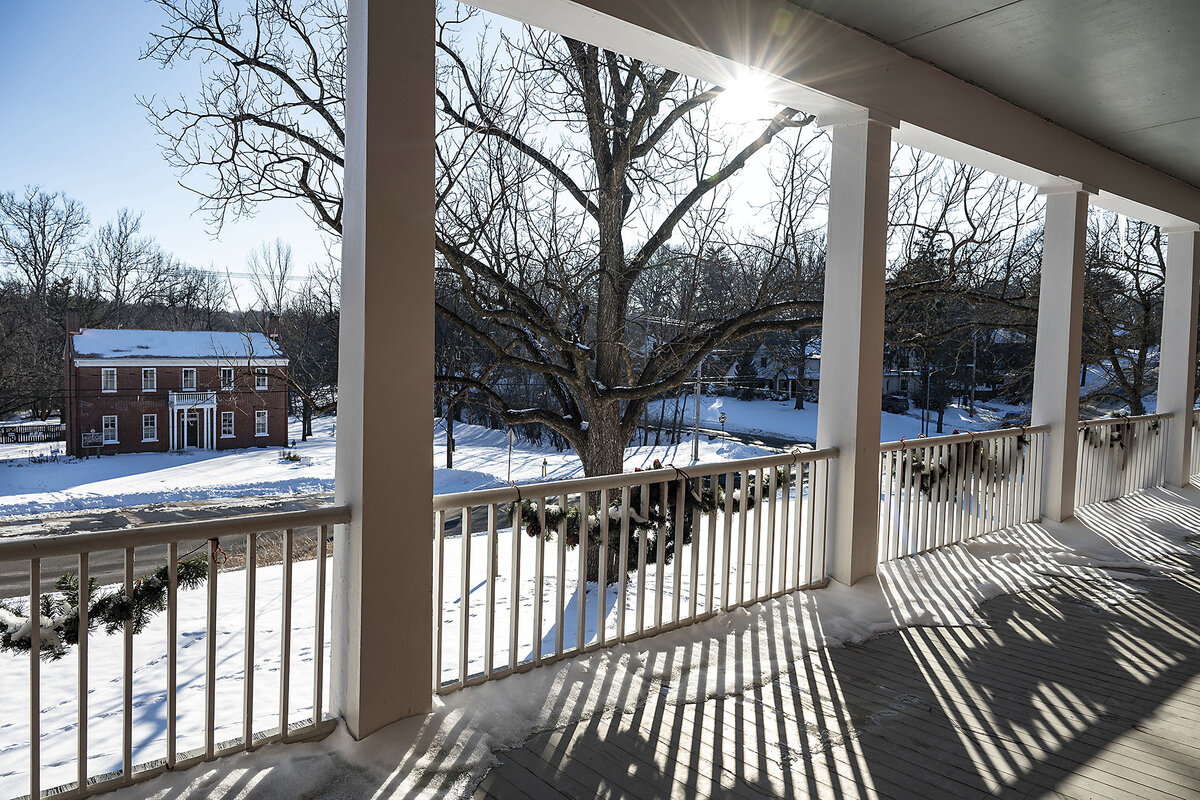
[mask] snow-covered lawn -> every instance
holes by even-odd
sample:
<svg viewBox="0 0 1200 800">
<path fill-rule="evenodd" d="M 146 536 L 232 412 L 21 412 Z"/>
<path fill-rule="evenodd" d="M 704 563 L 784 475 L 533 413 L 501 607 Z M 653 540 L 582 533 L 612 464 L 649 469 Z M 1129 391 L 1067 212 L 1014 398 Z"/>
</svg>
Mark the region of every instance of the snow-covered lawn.
<svg viewBox="0 0 1200 800">
<path fill-rule="evenodd" d="M 802 410 L 794 409 L 794 401 L 744 400 L 726 396 L 702 395 L 700 399 L 701 428 L 720 429 L 720 413 L 726 413 L 725 430 L 756 435 L 764 434 L 794 439 L 798 441 L 814 441 L 816 437 L 818 404 L 808 402 Z M 1028 414 L 1028 407 L 1013 406 L 997 402 L 977 403 L 975 416 L 971 417 L 964 406 L 947 407 L 943 422 L 944 434 L 951 434 L 953 430 L 980 431 L 1003 427 L 1006 414 Z M 906 414 L 881 413 L 881 441 L 896 441 L 902 437 L 915 438 L 921 431 L 921 409 L 913 408 Z M 688 395 L 686 402 L 680 402 L 682 424 L 685 429 L 694 423 L 694 395 Z M 652 403 L 650 417 L 652 424 L 657 422 L 660 402 L 666 404 L 666 425 L 675 407 L 674 399 Z M 931 435 L 936 435 L 936 415 L 932 411 L 929 416 Z"/>
<path fill-rule="evenodd" d="M 53 513 L 117 508 L 154 503 L 289 494 L 301 495 L 332 491 L 335 445 L 333 416 L 314 420 L 314 436 L 301 443 L 299 423 L 293 420 L 289 433 L 302 460 L 298 462 L 282 461 L 280 448 L 257 448 L 228 451 L 193 450 L 181 453 L 144 453 L 82 459 L 65 459 L 44 463 L 30 463 L 30 456 L 47 454 L 52 448 L 61 448 L 63 443 L 13 444 L 0 445 L 0 518 L 32 516 Z"/>
<path fill-rule="evenodd" d="M 138 454 L 32 463 L 29 459 L 62 447 L 62 443 L 0 445 L 0 519 L 115 508 L 157 503 L 288 495 L 302 496 L 334 490 L 335 417 L 314 419 L 314 435 L 306 442 L 300 441 L 299 423 L 293 420 L 290 431 L 300 462 L 284 461 L 279 448 Z M 435 494 L 447 493 L 503 485 L 508 477 L 508 458 L 505 432 L 459 423 L 456 428 L 455 469 L 445 470 L 445 429 L 440 425 L 435 428 L 431 455 L 435 466 Z M 546 460 L 549 480 L 581 475 L 581 464 L 573 453 L 518 440 L 512 457 L 512 481 L 522 483 L 541 480 L 542 461 Z M 664 463 L 687 464 L 690 460 L 690 440 L 679 445 L 654 448 L 633 446 L 626 453 L 626 470 L 650 466 L 656 457 Z M 759 448 L 704 438 L 700 458 L 705 461 L 750 457 L 766 452 Z"/>
</svg>

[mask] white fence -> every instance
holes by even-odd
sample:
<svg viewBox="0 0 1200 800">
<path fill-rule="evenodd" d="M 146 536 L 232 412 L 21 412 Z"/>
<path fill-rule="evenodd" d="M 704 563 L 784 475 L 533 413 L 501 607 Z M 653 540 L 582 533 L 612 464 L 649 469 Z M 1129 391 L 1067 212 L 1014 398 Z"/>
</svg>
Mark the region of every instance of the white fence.
<svg viewBox="0 0 1200 800">
<path fill-rule="evenodd" d="M 1079 423 L 1078 460 L 1076 478 L 1076 506 L 1080 507 L 1124 496 L 1140 489 L 1162 485 L 1165 481 L 1167 427 L 1170 423 L 1171 414 L 1155 414 L 1133 417 L 1112 417 Z"/>
<path fill-rule="evenodd" d="M 435 497 L 435 692 L 446 693 L 575 654 L 665 631 L 824 581 L 828 468 L 837 451 L 825 450 L 710 464 L 445 495 Z"/>
<path fill-rule="evenodd" d="M 1040 517 L 1042 457 L 1047 426 L 953 435 L 880 444 L 880 474 L 879 561 L 883 562 L 970 539 L 1018 523 L 1034 521 Z"/>
<path fill-rule="evenodd" d="M 6 591 L 4 627 L 13 649 L 28 650 L 28 792 L 35 799 L 45 784 L 58 784 L 55 797 L 82 797 L 116 788 L 205 760 L 279 740 L 301 738 L 331 729 L 335 722 L 325 720 L 326 549 L 332 525 L 350 521 L 346 507 L 148 526 L 127 530 L 0 541 L 0 564 L 28 564 L 27 591 Z M 311 623 L 293 620 L 294 609 L 312 594 Z M 74 598 L 53 580 L 66 572 L 74 576 L 78 597 Z M 306 686 L 293 675 L 294 652 L 304 651 Z M 9 683 L 23 658 L 5 652 Z M 77 697 L 42 697 L 44 672 L 54 692 Z M 235 588 L 234 598 L 218 590 L 225 582 Z M 272 648 L 256 647 L 256 631 Z M 295 581 L 295 568 L 304 568 L 303 583 Z M 43 609 L 34 625 L 30 607 Z M 4 701 L 14 708 L 19 690 Z M 42 759 L 43 746 L 53 751 L 53 758 Z M 264 715 L 264 694 L 273 702 Z M 306 554 L 296 552 L 298 542 L 306 544 Z M 2 784 L 0 797 L 15 787 Z M 295 629 L 306 635 L 293 643 Z M 139 606 L 148 612 L 139 622 Z"/>
</svg>

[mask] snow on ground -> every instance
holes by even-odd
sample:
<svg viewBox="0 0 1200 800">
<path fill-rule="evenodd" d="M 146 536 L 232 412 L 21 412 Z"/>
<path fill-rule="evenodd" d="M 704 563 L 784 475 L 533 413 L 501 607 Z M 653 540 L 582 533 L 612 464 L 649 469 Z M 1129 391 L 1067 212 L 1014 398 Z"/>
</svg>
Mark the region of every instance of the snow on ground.
<svg viewBox="0 0 1200 800">
<path fill-rule="evenodd" d="M 1200 492 L 1154 490 L 1080 512 L 1080 521 L 1057 525 L 1025 525 L 935 552 L 883 565 L 874 579 L 788 595 L 648 639 L 600 650 L 447 696 L 429 714 L 396 724 L 358 743 L 343 728 L 320 743 L 270 747 L 256 753 L 228 758 L 112 795 L 116 798 L 236 798 L 464 796 L 496 759 L 496 750 L 517 746 L 538 731 L 557 728 L 609 710 L 633 708 L 651 693 L 670 687 L 670 703 L 735 693 L 770 680 L 806 651 L 866 640 L 872 635 L 910 625 L 979 625 L 975 608 L 992 596 L 1048 585 L 1057 574 L 1094 581 L 1096 603 L 1123 603 L 1138 593 L 1138 586 L 1124 581 L 1166 576 L 1175 569 L 1155 563 L 1165 554 L 1197 551 L 1186 539 L 1200 528 Z M 0 752 L 3 773 L 25 763 L 20 741 L 4 731 L 1 740 L 19 743 Z M 231 649 L 223 661 L 235 676 L 241 657 Z M 19 666 L 4 664 L 4 673 L 20 681 Z M 241 617 L 234 613 L 227 626 L 236 633 Z M 24 719 L 18 703 L 4 709 Z M 49 700 L 63 695 L 43 692 Z"/>
<path fill-rule="evenodd" d="M 301 462 L 282 461 L 280 448 L 254 448 L 229 451 L 194 450 L 183 452 L 122 454 L 115 456 L 81 459 L 61 458 L 54 462 L 30 463 L 30 456 L 43 455 L 64 443 L 0 444 L 0 518 L 123 507 L 155 503 L 271 495 L 305 495 L 333 490 L 335 417 L 314 418 L 314 436 L 301 443 L 299 422 L 293 421 L 288 434 L 296 441 L 295 452 L 301 456 Z"/>
<path fill-rule="evenodd" d="M 62 442 L 0 445 L 0 519 L 36 516 L 167 502 L 288 495 L 306 495 L 334 490 L 335 417 L 314 418 L 314 436 L 302 443 L 299 425 L 294 419 L 289 430 L 301 462 L 282 461 L 280 448 L 135 454 L 34 463 L 30 459 L 62 448 Z M 434 468 L 435 493 L 440 494 L 503 485 L 508 478 L 508 456 L 505 432 L 459 423 L 456 428 L 455 469 Z M 579 476 L 583 468 L 571 450 L 561 451 L 519 440 L 514 448 L 511 479 L 519 484 L 540 481 L 543 458 L 548 462 L 548 480 Z M 678 445 L 653 447 L 633 446 L 626 451 L 626 470 L 650 466 L 654 459 L 682 465 L 690 462 L 690 439 Z M 701 461 L 743 458 L 762 454 L 765 450 L 728 441 L 709 441 L 704 437 L 701 443 Z M 432 454 L 435 465 L 445 465 L 445 429 L 436 427 Z"/>
<path fill-rule="evenodd" d="M 701 428 L 720 429 L 719 414 L 726 413 L 725 430 L 747 434 L 776 436 L 811 442 L 816 438 L 818 403 L 806 403 L 802 410 L 794 409 L 794 401 L 744 400 L 726 396 L 702 395 L 700 399 Z M 954 405 L 947 408 L 943 420 L 944 434 L 959 430 L 983 431 L 1005 426 L 1005 416 L 1028 414 L 1028 407 L 1014 406 L 998 402 L 976 402 L 976 416 L 970 417 L 965 407 Z M 898 441 L 901 437 L 914 438 L 921 433 L 921 409 L 913 408 L 906 414 L 881 413 L 881 441 Z M 690 428 L 694 421 L 695 395 L 688 395 L 687 400 L 680 403 L 683 428 Z M 653 402 L 650 413 L 651 422 L 657 422 L 660 404 L 665 404 L 667 425 L 675 407 L 675 400 Z M 936 432 L 936 414 L 929 412 L 930 430 Z"/>
</svg>

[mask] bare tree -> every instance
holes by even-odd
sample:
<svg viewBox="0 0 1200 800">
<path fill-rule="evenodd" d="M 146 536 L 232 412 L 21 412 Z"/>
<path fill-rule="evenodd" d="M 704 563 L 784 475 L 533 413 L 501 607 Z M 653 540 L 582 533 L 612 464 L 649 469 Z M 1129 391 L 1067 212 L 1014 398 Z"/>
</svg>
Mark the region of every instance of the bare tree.
<svg viewBox="0 0 1200 800">
<path fill-rule="evenodd" d="M 1095 212 L 1089 216 L 1086 253 L 1084 351 L 1084 363 L 1101 365 L 1108 379 L 1088 394 L 1092 402 L 1127 404 L 1134 415 L 1146 414 L 1144 399 L 1152 390 L 1157 369 L 1156 349 L 1160 342 L 1166 265 L 1163 236 L 1156 226 L 1132 220 L 1122 220 L 1113 213 Z"/>
<path fill-rule="evenodd" d="M 67 276 L 72 271 L 71 258 L 79 248 L 90 221 L 82 205 L 61 193 L 48 194 L 36 186 L 27 186 L 20 194 L 12 191 L 0 193 L 0 256 L 22 276 L 32 295 L 45 310 L 50 292 L 57 280 Z"/>
<path fill-rule="evenodd" d="M 127 322 L 126 313 L 128 306 L 139 306 L 152 302 L 171 283 L 176 266 L 171 258 L 148 236 L 141 234 L 141 213 L 136 214 L 127 209 L 121 209 L 114 221 L 107 223 L 96 232 L 86 251 L 86 264 L 89 275 L 101 297 L 107 300 L 105 313 L 100 322 L 106 325 L 118 327 Z"/>
<path fill-rule="evenodd" d="M 259 308 L 280 314 L 289 298 L 289 283 L 295 276 L 292 250 L 290 245 L 277 237 L 272 243 L 263 242 L 257 250 L 250 253 L 247 261 L 247 265 L 251 278 L 251 283 Z"/>
<path fill-rule="evenodd" d="M 698 318 L 641 356 L 630 343 L 630 293 L 643 271 L 688 215 L 781 133 L 811 124 L 812 118 L 794 109 L 783 108 L 731 148 L 706 135 L 707 109 L 722 89 L 576 41 L 531 31 L 503 40 L 499 50 L 466 55 L 451 35 L 458 20 L 446 20 L 439 33 L 438 257 L 439 268 L 452 276 L 451 290 L 466 299 L 469 316 L 440 300 L 438 311 L 490 353 L 489 367 L 475 374 L 438 375 L 438 380 L 473 389 L 491 402 L 506 424 L 541 423 L 568 439 L 591 474 L 621 471 L 621 455 L 649 398 L 679 385 L 711 350 L 737 337 L 794 326 L 793 313 L 808 306 L 776 291 L 777 271 L 749 270 L 761 279 L 736 315 L 724 319 Z M 300 198 L 325 230 L 340 232 L 344 102 L 344 13 L 333 3 L 260 2 L 235 12 L 218 0 L 156 0 L 168 19 L 144 53 L 165 66 L 191 60 L 208 64 L 203 85 L 192 100 L 146 102 L 173 165 L 205 175 L 210 182 L 195 187 L 216 224 L 272 198 Z M 513 409 L 489 383 L 498 369 L 530 372 L 545 386 L 548 401 L 540 407 Z"/>
</svg>

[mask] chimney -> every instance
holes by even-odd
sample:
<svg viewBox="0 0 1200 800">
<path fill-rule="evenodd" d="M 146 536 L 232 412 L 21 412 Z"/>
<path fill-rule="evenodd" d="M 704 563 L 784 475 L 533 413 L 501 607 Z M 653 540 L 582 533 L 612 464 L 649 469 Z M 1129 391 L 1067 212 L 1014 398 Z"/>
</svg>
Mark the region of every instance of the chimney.
<svg viewBox="0 0 1200 800">
<path fill-rule="evenodd" d="M 274 312 L 270 312 L 268 315 L 266 325 L 266 333 L 268 337 L 273 340 L 278 340 L 279 316 Z"/>
<path fill-rule="evenodd" d="M 78 310 L 72 307 L 67 309 L 65 323 L 68 334 L 73 334 L 80 333 L 79 314 Z"/>
</svg>

